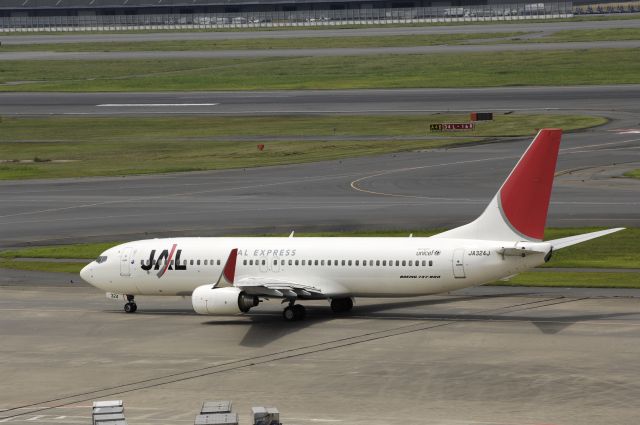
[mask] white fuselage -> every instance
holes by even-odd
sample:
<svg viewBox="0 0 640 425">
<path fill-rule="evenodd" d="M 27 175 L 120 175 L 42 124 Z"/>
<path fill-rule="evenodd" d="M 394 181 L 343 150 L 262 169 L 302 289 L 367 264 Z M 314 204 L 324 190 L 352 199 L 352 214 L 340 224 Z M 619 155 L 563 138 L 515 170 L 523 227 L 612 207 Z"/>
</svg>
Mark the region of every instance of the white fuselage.
<svg viewBox="0 0 640 425">
<path fill-rule="evenodd" d="M 107 292 L 136 295 L 190 295 L 197 286 L 215 283 L 221 273 L 231 250 L 237 248 L 236 279 L 261 277 L 302 283 L 321 289 L 326 298 L 341 296 L 364 297 L 400 297 L 433 294 L 486 283 L 521 272 L 544 262 L 545 252 L 550 251 L 550 245 L 542 242 L 508 242 L 460 239 L 395 237 L 374 238 L 235 237 L 231 238 L 177 238 L 144 240 L 118 245 L 101 254 L 101 262 L 94 261 L 82 270 L 82 277 L 91 284 Z M 503 255 L 503 248 L 533 248 L 541 253 L 522 255 Z M 172 258 L 171 264 L 166 265 L 166 258 Z"/>
</svg>

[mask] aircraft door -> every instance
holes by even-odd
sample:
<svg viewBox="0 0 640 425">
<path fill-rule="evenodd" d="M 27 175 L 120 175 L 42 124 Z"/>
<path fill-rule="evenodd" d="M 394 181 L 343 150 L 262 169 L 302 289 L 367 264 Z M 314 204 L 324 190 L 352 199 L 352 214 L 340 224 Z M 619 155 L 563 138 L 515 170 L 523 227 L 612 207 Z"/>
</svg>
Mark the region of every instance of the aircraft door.
<svg viewBox="0 0 640 425">
<path fill-rule="evenodd" d="M 120 276 L 127 277 L 131 275 L 131 266 L 132 252 L 133 248 L 129 247 L 125 247 L 122 252 L 120 256 Z"/>
<path fill-rule="evenodd" d="M 466 276 L 464 266 L 464 256 L 465 252 L 464 248 L 459 248 L 454 250 L 453 257 L 453 273 L 455 278 L 465 278 Z"/>
<path fill-rule="evenodd" d="M 263 256 L 258 259 L 260 266 L 259 268 L 260 272 L 264 273 L 269 271 L 269 264 L 270 258 L 265 256 Z"/>
<path fill-rule="evenodd" d="M 278 256 L 269 256 L 268 259 L 269 268 L 271 272 L 278 272 L 281 270 L 280 259 Z"/>
</svg>

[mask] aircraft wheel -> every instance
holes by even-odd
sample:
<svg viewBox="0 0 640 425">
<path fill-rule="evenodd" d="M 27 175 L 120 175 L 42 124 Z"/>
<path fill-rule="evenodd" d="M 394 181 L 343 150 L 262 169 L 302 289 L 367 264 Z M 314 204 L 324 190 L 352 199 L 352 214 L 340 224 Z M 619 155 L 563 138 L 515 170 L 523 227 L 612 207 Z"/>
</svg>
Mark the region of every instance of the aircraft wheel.
<svg viewBox="0 0 640 425">
<path fill-rule="evenodd" d="M 334 313 L 344 313 L 350 311 L 353 307 L 353 302 L 352 298 L 337 298 L 331 300 L 331 308 Z"/>
<path fill-rule="evenodd" d="M 297 304 L 292 307 L 296 316 L 296 320 L 304 320 L 306 316 L 306 309 L 303 305 Z"/>
<path fill-rule="evenodd" d="M 137 305 L 134 303 L 129 302 L 124 305 L 124 311 L 127 313 L 134 313 L 137 309 Z"/>
<path fill-rule="evenodd" d="M 297 316 L 293 307 L 289 306 L 283 310 L 283 318 L 287 321 L 292 322 L 290 321 L 294 321 L 298 318 L 295 317 Z"/>
</svg>

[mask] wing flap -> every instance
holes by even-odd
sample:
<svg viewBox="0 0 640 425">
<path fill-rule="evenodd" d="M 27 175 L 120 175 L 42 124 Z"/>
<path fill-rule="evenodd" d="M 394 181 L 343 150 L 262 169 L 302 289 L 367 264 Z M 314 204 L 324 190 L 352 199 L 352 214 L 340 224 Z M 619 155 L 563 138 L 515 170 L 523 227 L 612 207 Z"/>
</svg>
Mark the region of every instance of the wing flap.
<svg viewBox="0 0 640 425">
<path fill-rule="evenodd" d="M 313 286 L 293 282 L 274 279 L 262 278 L 243 278 L 236 281 L 234 285 L 250 294 L 257 295 L 263 295 L 267 296 L 291 298 L 303 297 L 307 298 L 316 297 L 325 297 L 322 290 Z"/>
</svg>

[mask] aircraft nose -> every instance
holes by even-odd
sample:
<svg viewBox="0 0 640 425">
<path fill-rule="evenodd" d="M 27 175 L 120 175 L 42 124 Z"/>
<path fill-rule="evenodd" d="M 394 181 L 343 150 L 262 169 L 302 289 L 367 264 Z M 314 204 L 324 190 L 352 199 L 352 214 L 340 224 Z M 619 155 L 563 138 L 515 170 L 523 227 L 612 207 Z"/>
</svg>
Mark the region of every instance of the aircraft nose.
<svg viewBox="0 0 640 425">
<path fill-rule="evenodd" d="M 80 272 L 80 277 L 86 282 L 91 284 L 91 264 L 87 264 Z"/>
</svg>

